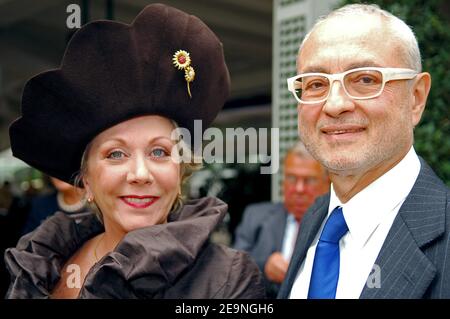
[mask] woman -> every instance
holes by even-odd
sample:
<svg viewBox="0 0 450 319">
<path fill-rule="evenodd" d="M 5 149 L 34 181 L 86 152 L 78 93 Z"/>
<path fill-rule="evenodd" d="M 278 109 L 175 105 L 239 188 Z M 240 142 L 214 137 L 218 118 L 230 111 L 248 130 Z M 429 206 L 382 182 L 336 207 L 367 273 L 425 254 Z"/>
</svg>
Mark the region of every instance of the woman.
<svg viewBox="0 0 450 319">
<path fill-rule="evenodd" d="M 196 168 L 194 163 L 181 163 L 172 159 L 182 142 L 173 139 L 172 131 L 179 125 L 194 133 L 194 119 L 201 119 L 204 128 L 210 124 L 225 102 L 229 91 L 229 78 L 221 44 L 211 30 L 198 19 L 173 8 L 158 4 L 147 6 L 130 25 L 108 21 L 93 22 L 80 29 L 70 41 L 60 68 L 37 75 L 26 84 L 22 101 L 22 115 L 10 128 L 11 143 L 14 155 L 43 171 L 62 180 L 85 187 L 88 202 L 98 211 L 97 217 L 90 215 L 77 224 L 62 214 L 57 214 L 42 224 L 37 230 L 21 239 L 16 247 L 6 252 L 5 259 L 12 278 L 7 298 L 263 298 L 264 294 L 261 276 L 256 266 L 246 254 L 210 243 L 207 238 L 224 216 L 227 206 L 218 199 L 210 198 L 189 201 L 180 205 L 181 182 Z"/>
</svg>

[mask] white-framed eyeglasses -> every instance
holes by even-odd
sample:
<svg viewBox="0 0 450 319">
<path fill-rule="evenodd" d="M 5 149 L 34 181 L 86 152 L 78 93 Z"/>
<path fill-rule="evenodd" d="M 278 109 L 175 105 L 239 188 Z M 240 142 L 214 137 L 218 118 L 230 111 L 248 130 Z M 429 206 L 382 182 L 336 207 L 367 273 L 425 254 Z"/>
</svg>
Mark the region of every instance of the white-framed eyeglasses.
<svg viewBox="0 0 450 319">
<path fill-rule="evenodd" d="M 339 81 L 347 94 L 350 98 L 362 100 L 363 99 L 369 99 L 377 97 L 383 92 L 386 82 L 394 80 L 407 80 L 412 79 L 419 73 L 413 69 L 397 68 L 362 67 L 335 74 L 317 73 L 306 73 L 297 75 L 287 79 L 288 89 L 294 96 L 299 103 L 308 104 L 320 103 L 326 101 L 330 95 L 331 87 L 334 81 Z"/>
</svg>

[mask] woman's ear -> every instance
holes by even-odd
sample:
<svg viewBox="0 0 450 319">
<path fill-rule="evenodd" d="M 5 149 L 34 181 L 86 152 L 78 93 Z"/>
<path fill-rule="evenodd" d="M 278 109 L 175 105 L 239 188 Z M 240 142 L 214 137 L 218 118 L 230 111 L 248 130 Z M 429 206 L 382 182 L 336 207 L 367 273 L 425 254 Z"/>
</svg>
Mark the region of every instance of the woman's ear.
<svg viewBox="0 0 450 319">
<path fill-rule="evenodd" d="M 430 73 L 424 72 L 417 75 L 412 87 L 412 100 L 413 102 L 411 106 L 413 126 L 415 126 L 419 123 L 426 105 L 427 100 L 431 86 L 431 78 Z"/>
</svg>

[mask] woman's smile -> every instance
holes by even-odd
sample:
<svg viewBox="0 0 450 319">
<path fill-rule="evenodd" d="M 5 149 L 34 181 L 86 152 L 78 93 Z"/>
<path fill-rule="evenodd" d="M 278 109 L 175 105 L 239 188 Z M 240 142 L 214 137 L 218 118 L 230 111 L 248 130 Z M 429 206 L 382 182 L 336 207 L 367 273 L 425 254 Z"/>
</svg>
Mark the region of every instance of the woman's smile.
<svg viewBox="0 0 450 319">
<path fill-rule="evenodd" d="M 126 204 L 134 208 L 146 208 L 150 206 L 154 203 L 160 198 L 156 196 L 145 195 L 145 196 L 132 195 L 128 195 L 126 196 L 120 196 L 119 198 Z"/>
</svg>

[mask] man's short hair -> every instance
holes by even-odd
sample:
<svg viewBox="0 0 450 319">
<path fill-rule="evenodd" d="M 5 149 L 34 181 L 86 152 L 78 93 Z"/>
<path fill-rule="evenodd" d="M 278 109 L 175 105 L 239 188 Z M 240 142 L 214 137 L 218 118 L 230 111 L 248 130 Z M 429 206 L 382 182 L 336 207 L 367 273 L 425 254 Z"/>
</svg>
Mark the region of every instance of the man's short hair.
<svg viewBox="0 0 450 319">
<path fill-rule="evenodd" d="M 367 15 L 378 16 L 386 22 L 384 26 L 388 28 L 390 35 L 397 39 L 403 52 L 402 53 L 404 61 L 408 67 L 418 72 L 422 72 L 421 56 L 417 40 L 411 28 L 404 21 L 387 11 L 382 9 L 378 5 L 372 4 L 349 4 L 333 11 L 327 15 L 319 18 L 311 29 L 304 38 L 300 46 L 299 52 L 300 52 L 304 44 L 314 30 L 320 25 L 327 20 L 338 17 Z"/>
<path fill-rule="evenodd" d="M 311 159 L 315 160 L 306 148 L 304 144 L 300 141 L 297 142 L 287 150 L 285 157 L 285 160 L 290 154 L 295 155 L 302 158 Z"/>
</svg>

